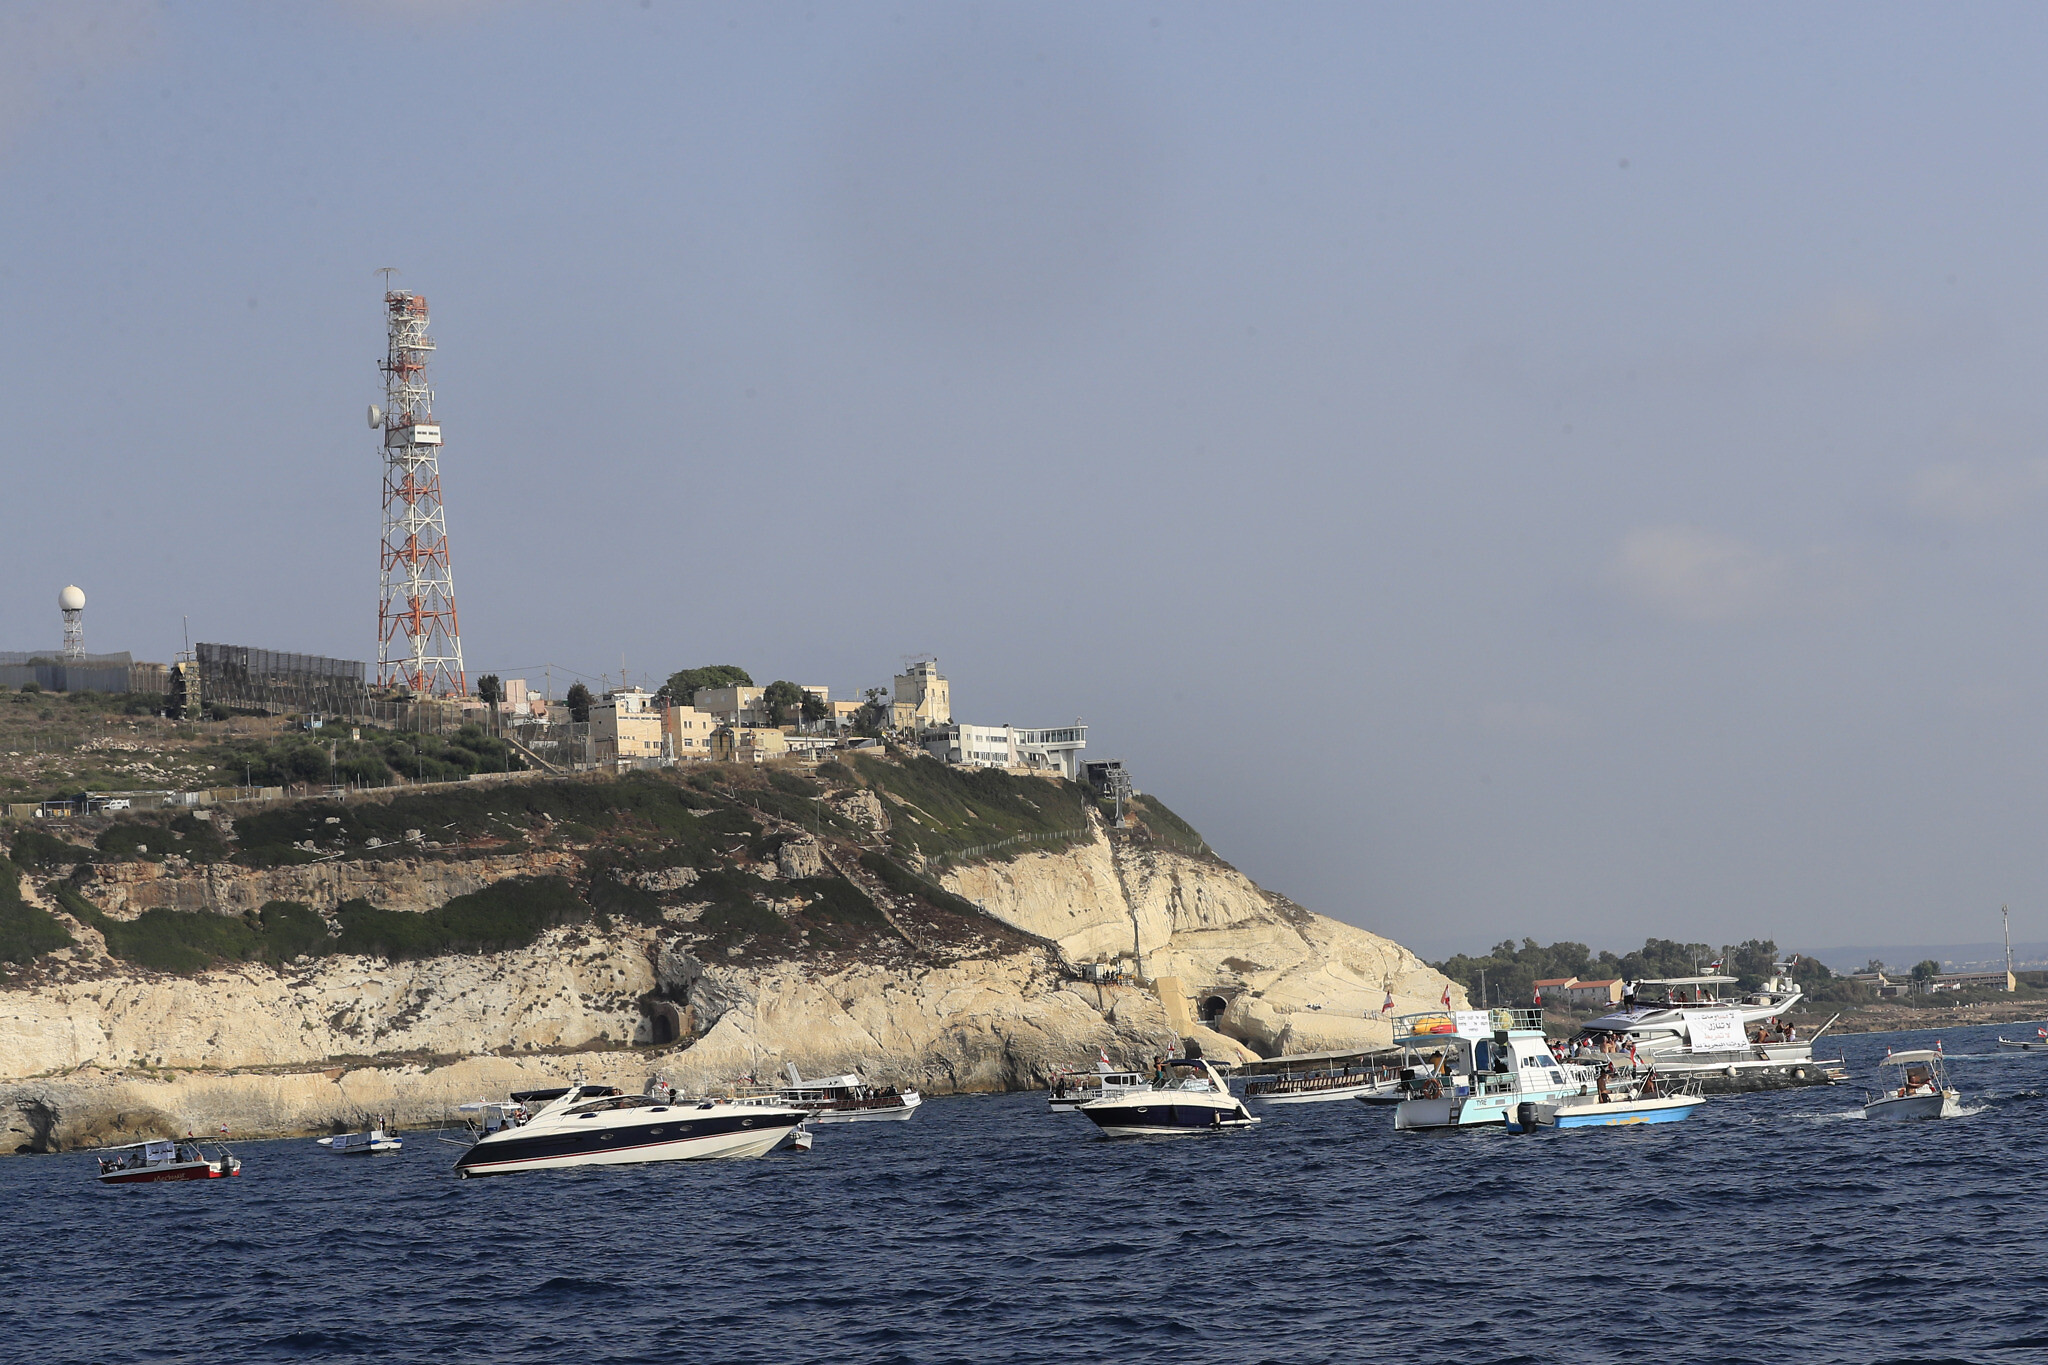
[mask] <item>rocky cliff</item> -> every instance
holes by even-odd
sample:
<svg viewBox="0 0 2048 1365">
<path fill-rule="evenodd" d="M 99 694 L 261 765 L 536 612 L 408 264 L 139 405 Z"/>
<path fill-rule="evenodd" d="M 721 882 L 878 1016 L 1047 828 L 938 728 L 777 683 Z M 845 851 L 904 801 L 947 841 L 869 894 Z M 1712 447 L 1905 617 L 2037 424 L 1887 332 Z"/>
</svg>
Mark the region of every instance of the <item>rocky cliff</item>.
<svg viewBox="0 0 2048 1365">
<path fill-rule="evenodd" d="M 635 1088 L 655 1073 L 697 1090 L 795 1065 L 810 1075 L 852 1070 L 935 1093 L 1025 1087 L 1097 1053 L 1137 1061 L 1189 1036 L 1241 1057 L 1383 1045 L 1388 991 L 1399 1009 L 1434 1006 L 1447 983 L 1399 945 L 1267 894 L 1217 858 L 1158 804 L 1113 831 L 1078 787 L 1043 779 L 951 770 L 917 756 L 800 772 L 704 767 L 684 775 L 532 780 L 479 790 L 298 803 L 198 825 L 135 816 L 54 841 L 44 829 L 14 839 L 15 862 L 0 865 L 0 1148 L 35 1151 L 226 1124 L 245 1135 L 332 1130 L 376 1111 L 428 1123 L 458 1103 L 581 1068 Z M 453 832 L 428 848 L 422 829 Z"/>
</svg>

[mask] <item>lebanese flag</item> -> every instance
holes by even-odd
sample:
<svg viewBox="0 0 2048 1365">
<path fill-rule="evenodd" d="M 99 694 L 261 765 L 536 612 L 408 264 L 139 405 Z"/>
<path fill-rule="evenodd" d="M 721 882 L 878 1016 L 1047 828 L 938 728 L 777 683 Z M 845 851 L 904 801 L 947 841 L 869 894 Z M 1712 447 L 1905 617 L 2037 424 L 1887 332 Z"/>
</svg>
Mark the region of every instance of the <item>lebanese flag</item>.
<svg viewBox="0 0 2048 1365">
<path fill-rule="evenodd" d="M 1394 1007 L 1394 998 L 1389 990 L 1385 996 L 1383 1004 L 1381 1008 L 1381 1013 L 1389 1012 Z"/>
<path fill-rule="evenodd" d="M 1541 1007 L 1542 1001 L 1540 986 L 1534 987 L 1534 1003 L 1537 1007 Z"/>
<path fill-rule="evenodd" d="M 1441 1002 L 1443 1008 L 1448 1009 L 1451 1007 L 1451 995 L 1448 982 L 1442 991 Z"/>
</svg>

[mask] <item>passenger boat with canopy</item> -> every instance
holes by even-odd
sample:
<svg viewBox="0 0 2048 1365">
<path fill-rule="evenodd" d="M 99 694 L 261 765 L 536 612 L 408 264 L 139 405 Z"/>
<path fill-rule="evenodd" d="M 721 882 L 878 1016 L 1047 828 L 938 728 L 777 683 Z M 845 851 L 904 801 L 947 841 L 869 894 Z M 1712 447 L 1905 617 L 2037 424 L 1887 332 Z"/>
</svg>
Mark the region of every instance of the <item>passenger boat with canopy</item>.
<svg viewBox="0 0 2048 1365">
<path fill-rule="evenodd" d="M 859 1073 L 805 1080 L 793 1062 L 786 1065 L 788 1084 L 776 1086 L 776 1101 L 801 1112 L 820 1123 L 833 1123 L 886 1120 L 907 1121 L 924 1102 L 918 1091 L 911 1087 L 875 1089 Z"/>
<path fill-rule="evenodd" d="M 1866 1119 L 1927 1119 L 1953 1117 L 1960 1113 L 1960 1095 L 1947 1081 L 1944 1052 L 1939 1047 L 1888 1053 L 1879 1063 L 1884 1089 L 1869 1096 L 1862 1113 Z"/>
<path fill-rule="evenodd" d="M 241 1161 L 231 1153 L 224 1142 L 209 1143 L 219 1155 L 208 1158 L 200 1141 L 188 1136 L 181 1140 L 153 1140 L 110 1149 L 99 1160 L 98 1182 L 109 1185 L 209 1179 L 237 1176 L 241 1169 Z"/>
<path fill-rule="evenodd" d="M 1391 1104 L 1404 1097 L 1400 1081 L 1402 1067 L 1420 1062 L 1412 1053 L 1393 1060 L 1386 1056 L 1374 1057 L 1364 1054 L 1354 1054 L 1339 1061 L 1331 1056 L 1325 1066 L 1306 1065 L 1323 1057 L 1280 1058 L 1266 1064 L 1282 1067 L 1272 1074 L 1249 1076 L 1243 1082 L 1244 1098 L 1266 1104 L 1286 1104 L 1346 1100 Z"/>
<path fill-rule="evenodd" d="M 613 1087 L 578 1083 L 566 1087 L 512 1093 L 510 1106 L 488 1106 L 481 1118 L 500 1125 L 483 1133 L 457 1160 L 454 1171 L 461 1177 L 599 1165 L 622 1165 L 674 1160 L 760 1157 L 775 1147 L 807 1118 L 803 1111 L 775 1104 L 681 1099 L 664 1086 L 658 1094 L 628 1095 Z"/>
<path fill-rule="evenodd" d="M 1529 1008 L 1499 1008 L 1488 1010 L 1432 1011 L 1395 1020 L 1396 1041 L 1420 1053 L 1435 1053 L 1429 1065 L 1402 1069 L 1406 1096 L 1394 1109 L 1397 1130 L 1433 1130 L 1505 1125 L 1521 1104 L 1546 1102 L 1591 1093 L 1599 1076 L 1595 1068 L 1559 1060 L 1545 1036 L 1542 1010 Z"/>
<path fill-rule="evenodd" d="M 1198 1056 L 1165 1059 L 1143 1090 L 1088 1102 L 1078 1110 L 1094 1122 L 1106 1137 L 1180 1135 L 1247 1128 L 1260 1122 L 1230 1090 L 1227 1082 L 1211 1063 Z"/>
</svg>

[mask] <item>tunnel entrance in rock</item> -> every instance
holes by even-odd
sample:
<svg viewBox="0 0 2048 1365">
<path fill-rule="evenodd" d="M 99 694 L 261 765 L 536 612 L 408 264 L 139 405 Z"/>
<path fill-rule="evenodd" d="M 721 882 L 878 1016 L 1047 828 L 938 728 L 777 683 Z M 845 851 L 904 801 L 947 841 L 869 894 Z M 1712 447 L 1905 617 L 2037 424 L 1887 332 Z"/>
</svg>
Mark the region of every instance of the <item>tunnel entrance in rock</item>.
<svg viewBox="0 0 2048 1365">
<path fill-rule="evenodd" d="M 1211 995 L 1201 1000 L 1198 1007 L 1199 1016 L 1203 1025 L 1213 1025 L 1226 1011 L 1229 1002 L 1219 995 Z"/>
<path fill-rule="evenodd" d="M 675 1004 L 667 1002 L 651 1002 L 644 1006 L 646 1017 L 644 1030 L 647 1041 L 650 1045 L 659 1046 L 675 1043 L 682 1035 L 681 1012 Z"/>
</svg>

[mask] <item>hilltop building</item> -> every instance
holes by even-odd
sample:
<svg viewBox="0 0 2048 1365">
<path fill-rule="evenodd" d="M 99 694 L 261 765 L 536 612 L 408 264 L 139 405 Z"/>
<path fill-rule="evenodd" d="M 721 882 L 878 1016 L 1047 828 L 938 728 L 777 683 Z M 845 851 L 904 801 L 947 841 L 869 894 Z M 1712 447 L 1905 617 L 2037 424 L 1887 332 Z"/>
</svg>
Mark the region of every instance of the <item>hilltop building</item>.
<svg viewBox="0 0 2048 1365">
<path fill-rule="evenodd" d="M 1076 781 L 1080 776 L 1080 752 L 1086 747 L 1086 725 L 1041 729 L 1022 729 L 1010 726 L 994 727 L 959 724 L 928 732 L 924 747 L 933 757 L 957 766 L 990 767 L 1054 773 Z"/>
<path fill-rule="evenodd" d="M 621 766 L 642 761 L 659 760 L 664 754 L 662 714 L 652 709 L 652 695 L 640 687 L 613 690 L 591 706 L 589 715 L 591 751 L 594 761 L 601 765 Z"/>
<path fill-rule="evenodd" d="M 670 703 L 661 712 L 661 730 L 667 742 L 670 756 L 679 759 L 709 759 L 712 754 L 712 739 L 719 723 L 711 713 L 698 707 Z"/>
</svg>

